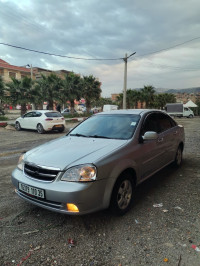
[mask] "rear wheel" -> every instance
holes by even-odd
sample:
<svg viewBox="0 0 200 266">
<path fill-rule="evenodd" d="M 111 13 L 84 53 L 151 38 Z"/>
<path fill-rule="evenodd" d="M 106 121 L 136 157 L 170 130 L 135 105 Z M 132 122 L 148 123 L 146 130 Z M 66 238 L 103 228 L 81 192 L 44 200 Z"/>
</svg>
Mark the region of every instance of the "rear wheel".
<svg viewBox="0 0 200 266">
<path fill-rule="evenodd" d="M 61 134 L 64 130 L 64 127 L 61 128 L 57 130 L 60 132 Z"/>
<path fill-rule="evenodd" d="M 18 132 L 19 131 L 21 130 L 21 126 L 19 122 L 17 121 L 15 124 L 15 128 Z"/>
<path fill-rule="evenodd" d="M 180 144 L 177 150 L 174 163 L 176 167 L 179 167 L 182 163 L 182 156 L 183 150 L 181 146 Z"/>
<path fill-rule="evenodd" d="M 37 131 L 39 134 L 43 134 L 45 132 L 43 127 L 42 124 L 38 124 L 37 127 Z"/>
<path fill-rule="evenodd" d="M 126 172 L 119 177 L 114 187 L 112 195 L 110 204 L 110 208 L 113 213 L 117 215 L 122 215 L 126 213 L 130 208 L 133 201 L 133 196 L 135 188 L 135 183 L 134 185 L 133 179 L 130 173 Z"/>
</svg>

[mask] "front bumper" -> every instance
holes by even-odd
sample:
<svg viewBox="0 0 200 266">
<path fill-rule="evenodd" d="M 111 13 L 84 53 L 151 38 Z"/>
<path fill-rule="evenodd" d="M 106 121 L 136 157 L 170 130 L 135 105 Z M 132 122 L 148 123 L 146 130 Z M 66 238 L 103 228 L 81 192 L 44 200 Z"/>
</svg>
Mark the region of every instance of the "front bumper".
<svg viewBox="0 0 200 266">
<path fill-rule="evenodd" d="M 71 214 L 76 215 L 85 214 L 97 211 L 103 209 L 107 208 L 109 205 L 109 199 L 105 199 L 105 195 L 107 179 L 103 179 L 98 181 L 84 183 L 76 182 L 71 182 L 61 181 L 57 179 L 52 182 L 45 182 L 32 179 L 28 177 L 20 170 L 17 167 L 12 173 L 12 177 L 11 177 L 13 185 L 16 187 L 16 192 L 20 197 L 29 202 L 36 205 L 49 210 L 61 213 Z M 19 190 L 19 182 L 34 187 L 42 189 L 45 191 L 45 199 L 36 198 L 24 192 Z M 69 203 L 75 204 L 78 208 L 80 212 L 72 212 L 67 210 L 66 204 Z"/>
</svg>

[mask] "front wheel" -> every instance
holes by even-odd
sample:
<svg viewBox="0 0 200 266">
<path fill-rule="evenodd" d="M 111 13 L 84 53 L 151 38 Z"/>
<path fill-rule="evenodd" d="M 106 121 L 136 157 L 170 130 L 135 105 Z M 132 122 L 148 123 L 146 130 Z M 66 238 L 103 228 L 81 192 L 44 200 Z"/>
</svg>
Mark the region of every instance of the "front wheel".
<svg viewBox="0 0 200 266">
<path fill-rule="evenodd" d="M 15 128 L 18 132 L 19 131 L 21 130 L 21 126 L 19 122 L 17 121 L 15 124 Z"/>
<path fill-rule="evenodd" d="M 45 132 L 43 127 L 42 124 L 38 124 L 37 127 L 37 131 L 39 134 L 43 134 Z"/>
<path fill-rule="evenodd" d="M 181 146 L 179 145 L 178 149 L 177 150 L 174 162 L 174 164 L 177 168 L 178 167 L 182 164 L 182 156 L 183 150 Z"/>
<path fill-rule="evenodd" d="M 110 205 L 110 208 L 113 213 L 117 215 L 122 215 L 126 213 L 130 208 L 133 200 L 133 196 L 135 188 L 135 186 L 133 180 L 133 179 L 130 173 L 125 173 L 120 176 L 115 185 L 112 193 Z"/>
</svg>

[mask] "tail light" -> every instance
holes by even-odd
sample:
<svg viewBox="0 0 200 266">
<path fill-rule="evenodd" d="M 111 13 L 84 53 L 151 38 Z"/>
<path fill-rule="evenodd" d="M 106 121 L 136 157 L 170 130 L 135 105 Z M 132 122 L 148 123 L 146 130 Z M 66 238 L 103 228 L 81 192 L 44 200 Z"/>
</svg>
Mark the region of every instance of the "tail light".
<svg viewBox="0 0 200 266">
<path fill-rule="evenodd" d="M 48 119 L 45 119 L 45 121 L 52 121 L 54 119 L 50 118 L 46 118 Z"/>
<path fill-rule="evenodd" d="M 63 120 L 64 120 L 63 116 L 62 119 Z"/>
</svg>

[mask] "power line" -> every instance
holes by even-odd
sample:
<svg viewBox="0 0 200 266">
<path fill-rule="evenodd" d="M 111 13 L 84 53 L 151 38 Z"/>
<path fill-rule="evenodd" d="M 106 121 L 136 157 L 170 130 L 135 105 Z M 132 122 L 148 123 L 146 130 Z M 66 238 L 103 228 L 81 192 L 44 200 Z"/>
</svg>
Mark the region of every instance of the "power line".
<svg viewBox="0 0 200 266">
<path fill-rule="evenodd" d="M 36 50 L 23 47 L 10 44 L 6 43 L 0 43 L 2 45 L 9 46 L 15 48 L 24 50 L 37 53 L 48 55 L 65 58 L 80 60 L 97 61 L 103 61 L 120 60 L 124 60 L 124 58 L 90 58 L 76 57 L 63 55 L 46 52 Z M 183 45 L 187 43 L 191 42 L 195 40 L 200 39 L 200 37 L 196 37 L 196 38 L 191 39 L 181 43 L 175 45 L 167 48 L 162 49 L 149 53 L 148 53 L 141 55 L 136 56 L 136 60 L 141 57 L 146 57 L 153 54 L 157 54 L 162 52 L 170 50 Z M 129 60 L 131 61 L 135 60 L 133 59 L 134 60 Z"/>
<path fill-rule="evenodd" d="M 187 43 L 191 42 L 195 40 L 200 39 L 200 37 L 196 37 L 196 38 L 191 39 L 181 43 L 175 45 L 170 47 L 159 50 L 149 53 L 141 55 L 135 56 L 138 57 L 143 57 L 154 54 L 161 53 L 161 52 L 170 50 L 175 48 L 179 46 L 181 46 Z"/>
<path fill-rule="evenodd" d="M 100 61 L 111 60 L 123 60 L 123 58 L 101 58 L 103 59 L 97 58 L 87 58 L 77 57 L 62 55 L 56 54 L 40 51 L 27 48 L 18 46 L 5 43 L 0 43 L 2 45 L 8 46 L 19 49 L 26 50 L 32 52 L 48 55 L 59 57 L 67 58 L 72 59 L 83 60 L 98 61 L 102 60 Z"/>
</svg>

